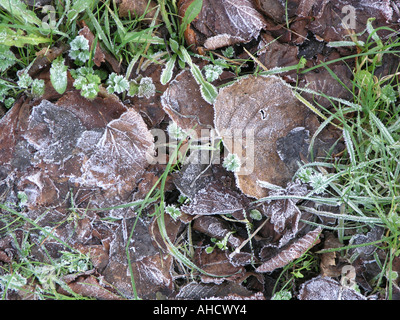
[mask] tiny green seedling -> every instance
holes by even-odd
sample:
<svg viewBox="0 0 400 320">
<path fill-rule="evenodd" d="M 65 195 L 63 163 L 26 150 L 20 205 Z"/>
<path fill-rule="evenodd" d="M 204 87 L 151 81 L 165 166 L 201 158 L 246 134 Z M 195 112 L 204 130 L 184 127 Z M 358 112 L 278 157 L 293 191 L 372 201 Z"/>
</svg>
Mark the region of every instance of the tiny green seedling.
<svg viewBox="0 0 400 320">
<path fill-rule="evenodd" d="M 169 215 L 170 215 L 173 220 L 176 221 L 178 217 L 182 216 L 180 211 L 176 206 L 172 205 L 167 205 L 169 206 L 165 206 L 165 212 Z"/>
<path fill-rule="evenodd" d="M 223 239 L 219 240 L 218 240 L 215 238 L 211 238 L 211 242 L 215 243 L 214 246 L 209 246 L 205 249 L 206 253 L 211 254 L 214 250 L 216 247 L 224 251 L 228 249 L 228 245 L 227 247 L 228 241 L 230 236 L 236 232 L 234 231 L 230 231 L 225 235 Z"/>
</svg>

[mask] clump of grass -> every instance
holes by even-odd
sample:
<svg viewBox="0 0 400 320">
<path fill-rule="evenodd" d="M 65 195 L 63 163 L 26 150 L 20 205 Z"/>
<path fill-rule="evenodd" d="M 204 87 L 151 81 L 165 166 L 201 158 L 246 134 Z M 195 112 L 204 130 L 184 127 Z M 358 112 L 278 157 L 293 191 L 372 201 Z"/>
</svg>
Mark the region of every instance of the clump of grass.
<svg viewBox="0 0 400 320">
<path fill-rule="evenodd" d="M 312 140 L 326 127 L 330 124 L 342 130 L 342 140 L 347 148 L 332 161 L 321 161 L 304 164 L 295 175 L 305 183 L 309 183 L 313 189 L 304 199 L 313 201 L 318 205 L 326 205 L 340 208 L 340 214 L 332 214 L 304 207 L 301 208 L 318 215 L 337 218 L 336 230 L 340 241 L 344 243 L 351 238 L 344 233 L 348 227 L 369 230 L 376 226 L 385 228 L 385 236 L 380 240 L 361 245 L 371 245 L 381 246 L 387 255 L 385 262 L 378 262 L 382 268 L 379 279 L 386 277 L 386 297 L 391 300 L 393 280 L 392 265 L 393 259 L 400 254 L 400 246 L 398 240 L 400 233 L 400 219 L 399 215 L 400 199 L 400 122 L 398 70 L 393 74 L 379 77 L 377 72 L 382 63 L 384 55 L 396 55 L 400 53 L 398 40 L 391 40 L 384 44 L 378 36 L 379 29 L 373 29 L 370 21 L 367 30 L 369 34 L 368 41 L 360 48 L 360 42 L 354 41 L 359 47 L 359 53 L 350 57 L 356 59 L 356 65 L 353 71 L 352 88 L 344 88 L 353 94 L 353 101 L 344 101 L 313 92 L 314 94 L 324 96 L 332 102 L 332 109 L 328 110 L 319 105 L 319 109 L 302 98 L 298 98 L 324 120 Z M 339 81 L 338 77 L 330 70 L 327 64 L 322 65 Z M 351 244 L 337 250 L 344 251 L 353 248 Z M 377 280 L 375 290 L 379 290 L 382 281 Z"/>
</svg>

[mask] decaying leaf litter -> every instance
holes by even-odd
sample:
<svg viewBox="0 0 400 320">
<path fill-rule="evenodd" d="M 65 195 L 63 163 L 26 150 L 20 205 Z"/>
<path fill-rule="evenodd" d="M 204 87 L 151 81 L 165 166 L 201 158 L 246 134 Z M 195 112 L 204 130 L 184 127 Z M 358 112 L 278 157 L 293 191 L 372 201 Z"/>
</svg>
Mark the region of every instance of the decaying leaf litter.
<svg viewBox="0 0 400 320">
<path fill-rule="evenodd" d="M 196 4 L 202 2 L 201 10 L 180 30 L 187 49 L 177 49 L 171 40 L 160 64 L 138 58 L 133 65 L 115 58 L 92 21 L 81 21 L 78 34 L 89 41 L 96 69 L 125 75 L 139 85 L 145 79 L 151 79 L 150 93 L 125 94 L 108 92 L 105 84 L 99 87 L 95 98 L 84 97 L 75 85 L 76 79 L 69 70 L 63 94 L 55 90 L 49 70 L 54 59 L 65 56 L 67 65 L 74 65 L 65 39 L 47 51 L 40 52 L 28 71 L 31 78 L 44 80 L 44 94 L 37 98 L 22 93 L 0 121 L 0 189 L 1 203 L 0 274 L 3 299 L 36 299 L 40 292 L 53 292 L 53 298 L 61 295 L 102 299 L 269 299 L 290 285 L 294 297 L 300 299 L 381 299 L 385 296 L 373 289 L 372 280 L 380 276 L 380 266 L 385 263 L 384 250 L 368 243 L 380 244 L 386 230 L 376 224 L 362 234 L 349 234 L 351 247 L 345 256 L 337 249 L 344 246 L 333 229 L 343 208 L 330 202 L 328 191 L 295 178 L 300 164 L 326 158 L 333 162 L 347 150 L 339 127 L 331 124 L 320 130 L 323 119 L 309 105 L 333 108 L 332 102 L 318 92 L 348 103 L 353 97 L 339 82 L 351 87 L 352 70 L 358 58 L 339 60 L 357 53 L 358 48 L 336 47 L 329 43 L 355 39 L 365 42 L 371 34 L 365 31 L 369 18 L 374 17 L 373 28 L 385 26 L 397 30 L 400 9 L 396 1 L 245 0 L 183 1 L 176 4 L 182 23 Z M 162 1 L 123 1 L 115 1 L 120 19 L 142 15 L 146 24 L 156 23 L 152 34 L 163 44 L 168 38 L 168 26 L 162 25 Z M 200 157 L 202 147 L 242 155 L 238 170 L 226 170 L 223 153 L 211 152 L 207 163 L 194 160 Z M 172 135 L 171 122 L 181 135 L 175 150 L 162 148 L 162 142 L 153 138 L 152 129 L 159 129 Z M 343 6 L 351 6 L 357 13 L 356 30 L 343 27 Z M 6 275 L 9 267 L 28 260 L 32 271 L 28 277 L 16 272 L 14 281 Z M 393 54 L 378 70 L 382 77 L 396 73 L 399 59 Z M 230 66 L 208 82 L 205 69 L 219 59 Z M 239 147 L 233 142 L 236 130 L 254 132 L 253 158 L 248 158 L 250 136 L 242 136 Z M 175 54 L 169 77 L 165 72 L 166 58 Z M 184 133 L 192 131 L 199 137 L 204 130 L 209 134 L 198 141 Z M 37 10 L 52 1 L 33 4 L 28 3 L 30 10 Z M 393 30 L 379 30 L 380 38 L 391 37 Z M 395 257 L 392 271 L 398 272 L 400 265 Z M 68 260 L 74 254 L 76 265 Z M 167 163 L 157 163 L 157 159 L 166 159 Z M 321 64 L 327 67 L 312 68 Z"/>
</svg>

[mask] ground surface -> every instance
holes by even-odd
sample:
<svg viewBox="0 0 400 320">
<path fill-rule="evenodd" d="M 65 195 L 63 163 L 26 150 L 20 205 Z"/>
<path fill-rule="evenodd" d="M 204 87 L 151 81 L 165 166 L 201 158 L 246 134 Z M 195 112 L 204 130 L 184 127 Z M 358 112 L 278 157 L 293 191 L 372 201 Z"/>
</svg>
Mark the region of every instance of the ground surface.
<svg viewBox="0 0 400 320">
<path fill-rule="evenodd" d="M 249 0 L 159 1 L 122 1 L 116 3 L 91 1 L 63 2 L 44 1 L 18 5 L 12 14 L 6 0 L 0 3 L 6 40 L 0 43 L 17 61 L 2 69 L 2 85 L 13 102 L 0 120 L 0 287 L 3 299 L 132 299 L 193 299 L 210 298 L 233 299 L 383 299 L 399 297 L 397 274 L 400 268 L 397 245 L 398 220 L 390 218 L 398 211 L 400 165 L 396 161 L 387 181 L 394 193 L 377 192 L 391 205 L 379 207 L 376 215 L 370 213 L 370 206 L 345 198 L 366 196 L 361 186 L 357 194 L 339 193 L 339 182 L 333 177 L 348 168 L 357 168 L 344 125 L 345 121 L 357 118 L 357 111 L 325 121 L 343 106 L 353 108 L 362 104 L 360 92 L 368 79 L 392 79 L 394 96 L 387 105 L 388 124 L 379 119 L 378 130 L 391 144 L 390 152 L 398 152 L 397 72 L 399 63 L 397 52 L 373 53 L 380 43 L 396 42 L 400 9 L 396 1 Z M 56 9 L 56 22 L 64 18 L 51 36 L 37 32 L 38 23 L 29 15 L 22 34 L 17 34 L 18 14 L 29 12 L 46 22 L 45 4 Z M 34 79 L 44 80 L 44 92 L 35 96 L 32 86 L 22 87 L 20 69 Z M 80 64 L 71 43 L 79 34 L 89 45 L 88 55 Z M 383 58 L 360 76 L 365 56 L 372 61 L 378 55 Z M 310 171 L 299 171 L 301 166 L 318 162 Z M 54 61 L 62 61 L 56 75 Z M 111 74 L 124 76 L 111 82 Z M 78 54 L 86 50 L 82 47 L 75 50 Z"/>
</svg>

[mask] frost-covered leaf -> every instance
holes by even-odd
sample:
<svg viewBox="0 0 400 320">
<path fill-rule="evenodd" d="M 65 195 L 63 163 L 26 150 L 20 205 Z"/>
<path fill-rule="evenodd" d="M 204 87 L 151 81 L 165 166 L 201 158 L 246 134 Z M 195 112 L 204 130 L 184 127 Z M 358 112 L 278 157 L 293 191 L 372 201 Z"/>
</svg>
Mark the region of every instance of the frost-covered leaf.
<svg viewBox="0 0 400 320">
<path fill-rule="evenodd" d="M 82 85 L 81 92 L 82 96 L 90 100 L 93 100 L 97 95 L 99 91 L 99 86 L 94 83 L 89 83 Z"/>
<path fill-rule="evenodd" d="M 84 36 L 80 35 L 79 35 L 73 39 L 70 43 L 70 50 L 73 51 L 88 51 L 90 47 L 89 46 L 89 42 Z"/>
<path fill-rule="evenodd" d="M 278 268 L 282 268 L 291 262 L 299 258 L 307 251 L 319 242 L 319 236 L 322 230 L 320 227 L 319 227 L 314 230 L 309 232 L 304 236 L 293 243 L 284 248 L 274 256 L 256 269 L 257 272 L 271 272 Z"/>
<path fill-rule="evenodd" d="M 241 161 L 239 157 L 235 154 L 230 154 L 224 159 L 223 163 L 223 167 L 229 171 L 233 172 L 237 172 L 240 171 L 241 163 Z"/>
<path fill-rule="evenodd" d="M 31 86 L 33 80 L 27 72 L 20 72 L 18 75 L 19 80 L 18 81 L 17 83 L 19 87 L 25 89 Z"/>
<path fill-rule="evenodd" d="M 142 174 L 154 152 L 153 137 L 141 117 L 136 111 L 130 109 L 118 119 L 112 121 L 108 124 L 104 133 L 99 141 L 95 152 L 82 167 L 83 174 L 82 181 L 87 185 L 102 187 L 111 191 L 122 198 L 126 197 L 133 189 L 137 178 Z M 130 184 L 132 189 L 128 189 Z"/>
<path fill-rule="evenodd" d="M 171 122 L 167 128 L 168 135 L 173 139 L 180 141 L 180 140 L 184 140 L 188 135 L 187 133 L 174 122 Z"/>
<path fill-rule="evenodd" d="M 186 131 L 194 129 L 199 137 L 201 133 L 201 129 L 211 128 L 213 124 L 214 111 L 212 105 L 205 101 L 202 97 L 199 86 L 190 72 L 186 70 L 184 70 L 175 77 L 175 79 L 170 82 L 168 87 L 161 97 L 162 106 L 165 111 L 179 127 Z"/>
<path fill-rule="evenodd" d="M 280 78 L 273 76 L 266 77 L 262 76 L 255 77 L 251 76 L 240 80 L 230 86 L 222 88 L 214 105 L 215 113 L 214 125 L 217 132 L 221 137 L 228 152 L 237 154 L 243 162 L 240 171 L 235 173 L 237 179 L 238 187 L 246 194 L 255 198 L 259 198 L 267 195 L 267 191 L 257 184 L 258 180 L 265 181 L 283 187 L 290 181 L 297 168 L 290 168 L 281 160 L 277 151 L 277 140 L 288 135 L 293 128 L 304 127 L 312 134 L 317 129 L 312 126 L 318 124 L 316 117 L 307 110 L 294 96 L 292 91 Z M 299 162 L 301 162 L 300 154 L 298 156 Z"/>
<path fill-rule="evenodd" d="M 15 64 L 17 60 L 13 52 L 10 51 L 8 46 L 0 45 L 0 72 L 7 70 L 7 69 Z"/>
<path fill-rule="evenodd" d="M 161 75 L 160 81 L 162 85 L 166 85 L 171 79 L 173 75 L 173 71 L 177 57 L 177 55 L 175 54 L 169 59 L 164 68 Z"/>
<path fill-rule="evenodd" d="M 78 277 L 73 282 L 68 283 L 68 287 L 75 293 L 84 297 L 88 297 L 95 298 L 101 300 L 122 300 L 124 298 L 112 292 L 112 286 L 106 287 L 106 283 L 102 280 L 98 279 L 92 275 L 86 276 L 88 277 L 82 276 Z"/>
<path fill-rule="evenodd" d="M 339 282 L 331 278 L 319 276 L 306 282 L 300 287 L 300 291 L 297 297 L 301 300 L 366 300 L 366 298 L 358 292 L 351 288 L 346 287 L 342 287 Z"/>
<path fill-rule="evenodd" d="M 234 282 L 224 282 L 218 285 L 214 284 L 210 284 L 198 283 L 194 281 L 182 287 L 179 292 L 177 296 L 178 299 L 193 300 L 222 298 L 228 296 L 238 296 L 244 299 L 253 297 L 256 299 L 263 299 L 262 295 L 255 294 L 244 287 Z"/>
<path fill-rule="evenodd" d="M 151 77 L 143 77 L 140 81 L 138 91 L 138 97 L 145 97 L 148 99 L 154 95 L 155 95 L 156 91 L 156 88 Z"/>
<path fill-rule="evenodd" d="M 173 262 L 172 255 L 159 252 L 164 249 L 159 247 L 156 244 L 162 244 L 163 240 L 159 234 L 152 234 L 149 229 L 156 231 L 158 228 L 157 223 L 150 228 L 149 224 L 141 218 L 135 222 L 136 218 L 127 220 L 126 226 L 119 226 L 110 245 L 110 256 L 109 263 L 103 273 L 105 280 L 113 284 L 116 289 L 128 297 L 133 297 L 131 282 L 131 278 L 125 249 L 127 245 L 124 235 L 126 228 L 130 231 L 134 223 L 135 227 L 133 231 L 132 240 L 129 244 L 130 257 L 135 285 L 138 296 L 142 299 L 156 299 L 157 292 L 161 292 L 165 295 L 168 296 L 174 293 L 174 283 L 170 272 Z M 173 229 L 166 218 L 166 225 L 169 226 L 168 233 Z M 178 233 L 179 223 L 174 229 Z M 169 235 L 170 239 L 174 239 L 173 235 Z M 171 220 L 173 224 L 177 224 Z"/>
<path fill-rule="evenodd" d="M 64 60 L 60 58 L 53 61 L 52 65 L 50 69 L 50 79 L 52 84 L 54 88 L 59 94 L 63 94 L 65 92 L 68 83 L 67 72 L 68 67 L 64 65 Z"/>
<path fill-rule="evenodd" d="M 232 228 L 230 224 L 226 221 L 216 216 L 201 216 L 193 221 L 193 230 L 200 232 L 207 235 L 211 238 L 216 238 L 214 239 L 222 240 L 228 235 L 230 236 L 226 240 L 226 242 L 230 247 L 235 248 L 239 247 L 244 240 L 244 239 L 237 235 L 232 233 Z"/>
<path fill-rule="evenodd" d="M 78 35 L 77 37 L 73 39 L 70 43 L 70 47 L 69 56 L 71 59 L 76 60 L 77 65 L 81 65 L 84 63 L 89 59 L 90 55 L 89 48 L 90 50 L 89 44 L 89 40 L 87 39 L 82 35 Z"/>
<path fill-rule="evenodd" d="M 218 65 L 209 64 L 204 67 L 203 68 L 204 73 L 207 81 L 212 82 L 218 79 L 218 77 L 222 74 L 223 70 L 223 68 L 222 67 Z"/>
<path fill-rule="evenodd" d="M 0 6 L 6 10 L 10 13 L 12 13 L 13 16 L 21 21 L 25 24 L 34 24 L 38 26 L 41 26 L 42 21 L 37 17 L 34 11 L 29 9 L 24 1 L 18 0 L 0 0 Z"/>
<path fill-rule="evenodd" d="M 293 199 L 283 199 L 281 200 L 272 200 L 267 206 L 267 215 L 271 218 L 270 222 L 274 225 L 274 229 L 277 233 L 282 234 L 282 238 L 280 240 L 280 246 L 284 245 L 295 236 L 298 231 L 298 227 L 301 213 L 296 204 L 297 201 Z M 275 190 L 269 191 L 269 196 L 283 196 L 287 195 L 296 196 L 304 196 L 308 193 L 307 186 L 298 181 L 294 182 L 289 182 L 286 189 Z"/>
<path fill-rule="evenodd" d="M 123 75 L 118 75 L 115 73 L 110 73 L 109 78 L 106 83 L 108 85 L 107 90 L 110 93 L 114 93 L 114 92 L 119 94 L 125 91 L 130 89 L 130 85 Z"/>
<path fill-rule="evenodd" d="M 241 213 L 245 207 L 245 198 L 237 192 L 226 188 L 222 185 L 216 182 L 209 185 L 206 188 L 199 190 L 195 196 L 189 204 L 182 207 L 183 211 L 191 215 L 207 215 L 228 214 Z"/>
<path fill-rule="evenodd" d="M 256 10 L 252 1 L 248 0 L 204 0 L 202 9 L 200 13 L 192 23 L 193 28 L 191 32 L 186 31 L 185 36 L 189 44 L 193 44 L 193 40 L 188 37 L 189 34 L 195 34 L 195 38 L 199 45 L 203 45 L 208 49 L 213 50 L 225 46 L 232 45 L 236 43 L 248 42 L 258 37 L 260 30 L 264 28 L 267 22 L 261 13 Z M 227 39 L 232 40 L 228 42 L 226 41 L 218 43 L 211 39 L 225 33 Z M 183 16 L 188 7 L 183 4 L 179 13 Z M 199 39 L 206 39 L 206 43 L 202 40 Z M 213 43 L 213 46 L 208 44 Z"/>
<path fill-rule="evenodd" d="M 210 83 L 204 79 L 200 69 L 195 63 L 193 63 L 189 54 L 186 49 L 182 46 L 181 45 L 180 50 L 184 58 L 185 62 L 190 66 L 190 70 L 193 76 L 200 88 L 201 95 L 204 100 L 210 104 L 213 104 L 218 94 L 218 90 Z"/>
<path fill-rule="evenodd" d="M 172 205 L 169 205 L 165 207 L 165 213 L 166 213 L 175 221 L 180 215 L 181 217 L 181 213 L 180 211 L 176 206 Z"/>
<path fill-rule="evenodd" d="M 45 83 L 43 79 L 34 79 L 31 85 L 31 94 L 36 98 L 40 97 L 44 94 L 45 90 Z"/>
</svg>

